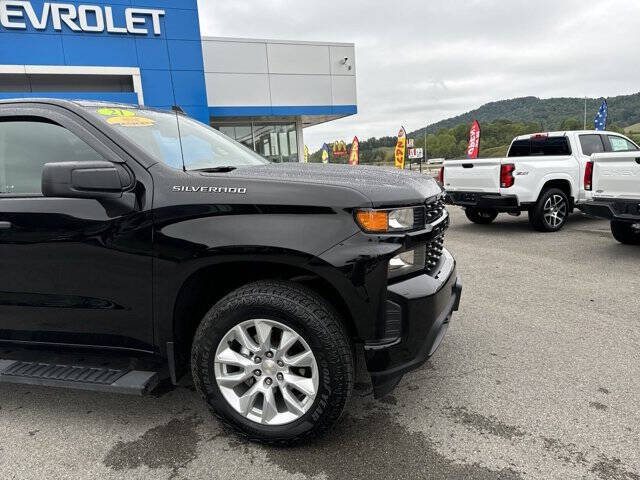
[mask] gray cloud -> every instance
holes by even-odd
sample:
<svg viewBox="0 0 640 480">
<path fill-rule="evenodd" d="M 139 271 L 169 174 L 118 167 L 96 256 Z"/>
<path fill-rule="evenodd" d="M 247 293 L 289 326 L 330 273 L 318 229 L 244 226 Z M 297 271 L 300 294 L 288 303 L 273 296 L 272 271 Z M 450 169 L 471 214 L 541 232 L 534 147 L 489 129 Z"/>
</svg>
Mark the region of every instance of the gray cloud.
<svg viewBox="0 0 640 480">
<path fill-rule="evenodd" d="M 532 95 L 544 98 L 556 96 L 609 96 L 639 92 L 640 64 L 636 48 L 640 43 L 640 2 L 609 0 L 539 0 L 535 2 L 519 0 L 408 0 L 401 1 L 359 0 L 242 0 L 228 1 L 200 0 L 201 28 L 205 35 L 354 42 L 356 46 L 359 113 L 355 116 L 305 129 L 305 141 L 314 150 L 325 141 L 395 134 L 400 123 L 409 130 L 473 109 L 489 101 Z"/>
</svg>

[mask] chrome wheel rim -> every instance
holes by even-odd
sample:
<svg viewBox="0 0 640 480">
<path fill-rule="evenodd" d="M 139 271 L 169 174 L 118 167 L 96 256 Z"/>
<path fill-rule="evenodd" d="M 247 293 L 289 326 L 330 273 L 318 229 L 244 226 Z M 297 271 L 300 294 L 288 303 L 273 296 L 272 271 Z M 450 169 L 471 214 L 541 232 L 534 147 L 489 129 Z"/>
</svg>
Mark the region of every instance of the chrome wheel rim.
<svg viewBox="0 0 640 480">
<path fill-rule="evenodd" d="M 543 208 L 544 212 L 544 220 L 550 227 L 555 228 L 559 226 L 565 221 L 567 214 L 567 205 L 564 199 L 561 195 L 555 194 L 552 195 L 546 200 Z"/>
<path fill-rule="evenodd" d="M 218 346 L 215 357 L 214 369 L 217 384 L 224 398 L 237 413 L 254 422 L 266 425 L 282 425 L 295 421 L 304 415 L 312 406 L 318 390 L 319 374 L 315 356 L 306 341 L 293 329 L 277 321 L 265 319 L 251 319 L 238 324 L 227 332 Z"/>
</svg>

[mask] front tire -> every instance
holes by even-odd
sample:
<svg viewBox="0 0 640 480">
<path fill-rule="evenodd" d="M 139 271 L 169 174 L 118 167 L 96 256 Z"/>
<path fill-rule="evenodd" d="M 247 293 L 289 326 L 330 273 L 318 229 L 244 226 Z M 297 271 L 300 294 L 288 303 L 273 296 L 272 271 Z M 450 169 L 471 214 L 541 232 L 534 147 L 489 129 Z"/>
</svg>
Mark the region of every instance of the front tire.
<svg viewBox="0 0 640 480">
<path fill-rule="evenodd" d="M 251 440 L 266 443 L 291 444 L 324 433 L 339 419 L 352 392 L 354 372 L 354 364 L 351 344 L 340 318 L 330 305 L 313 291 L 295 283 L 276 281 L 259 281 L 239 288 L 222 299 L 206 314 L 195 335 L 192 350 L 192 370 L 195 386 L 213 411 L 224 423 Z"/>
<path fill-rule="evenodd" d="M 536 230 L 544 232 L 556 232 L 563 228 L 568 218 L 569 212 L 569 202 L 566 194 L 562 190 L 555 188 L 551 188 L 542 192 L 537 202 L 529 212 L 529 221 L 531 226 Z"/>
<path fill-rule="evenodd" d="M 640 245 L 640 228 L 634 228 L 634 223 L 612 220 L 610 225 L 612 234 L 617 241 L 623 244 L 634 245 Z"/>
<path fill-rule="evenodd" d="M 465 214 L 470 221 L 477 224 L 490 224 L 497 218 L 498 214 L 495 210 L 487 209 L 482 209 L 471 207 L 467 207 L 465 210 Z"/>
</svg>

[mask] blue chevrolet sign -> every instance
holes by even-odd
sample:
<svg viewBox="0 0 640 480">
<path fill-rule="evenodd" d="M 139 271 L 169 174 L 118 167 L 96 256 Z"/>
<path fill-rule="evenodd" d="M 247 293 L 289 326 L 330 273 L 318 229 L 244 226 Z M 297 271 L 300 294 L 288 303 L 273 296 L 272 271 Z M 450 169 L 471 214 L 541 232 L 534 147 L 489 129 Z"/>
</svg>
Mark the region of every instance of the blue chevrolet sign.
<svg viewBox="0 0 640 480">
<path fill-rule="evenodd" d="M 37 66 L 47 67 L 49 73 L 73 71 L 73 67 L 88 69 L 90 67 L 122 67 L 138 71 L 143 95 L 137 95 L 132 92 L 74 92 L 67 89 L 63 92 L 5 92 L 0 94 L 0 98 L 24 96 L 101 99 L 112 101 L 136 102 L 143 96 L 145 105 L 163 108 L 179 105 L 189 114 L 205 122 L 209 121 L 197 4 L 197 0 L 130 0 L 45 2 L 41 0 L 1 0 L 0 8 L 0 67 L 33 68 Z"/>
<path fill-rule="evenodd" d="M 152 20 L 153 32 L 156 36 L 161 34 L 160 17 L 165 15 L 165 11 L 160 9 L 125 8 L 124 19 L 125 25 L 121 27 L 115 25 L 113 10 L 111 6 L 90 5 L 76 5 L 64 3 L 44 3 L 38 13 L 30 1 L 14 0 L 6 0 L 0 4 L 0 25 L 7 29 L 27 29 L 27 21 L 34 28 L 38 30 L 46 30 L 50 24 L 55 31 L 62 31 L 63 24 L 74 32 L 105 32 L 113 33 L 148 34 L 148 29 L 144 26 L 146 22 L 145 16 L 150 16 Z"/>
</svg>

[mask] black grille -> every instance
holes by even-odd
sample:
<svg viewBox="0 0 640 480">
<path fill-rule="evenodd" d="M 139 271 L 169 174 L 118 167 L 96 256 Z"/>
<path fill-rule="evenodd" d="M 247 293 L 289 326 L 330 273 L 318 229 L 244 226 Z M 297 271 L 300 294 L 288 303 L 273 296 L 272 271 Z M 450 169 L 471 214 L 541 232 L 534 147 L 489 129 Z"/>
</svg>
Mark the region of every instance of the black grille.
<svg viewBox="0 0 640 480">
<path fill-rule="evenodd" d="M 429 224 L 439 219 L 443 214 L 445 210 L 445 206 L 444 199 L 439 199 L 435 201 L 425 205 L 425 224 Z"/>
<path fill-rule="evenodd" d="M 433 269 L 437 264 L 442 255 L 444 247 L 444 238 L 445 236 L 443 232 L 442 234 L 434 238 L 431 242 L 427 243 L 426 248 L 426 269 L 429 270 Z"/>
<path fill-rule="evenodd" d="M 422 207 L 418 207 L 414 208 L 414 228 L 417 229 L 424 229 L 425 225 L 425 209 Z"/>
<path fill-rule="evenodd" d="M 394 302 L 387 300 L 386 303 L 386 316 L 384 334 L 384 339 L 387 341 L 395 340 L 401 336 L 402 322 L 402 308 Z"/>
</svg>

